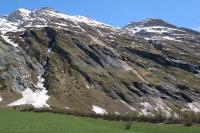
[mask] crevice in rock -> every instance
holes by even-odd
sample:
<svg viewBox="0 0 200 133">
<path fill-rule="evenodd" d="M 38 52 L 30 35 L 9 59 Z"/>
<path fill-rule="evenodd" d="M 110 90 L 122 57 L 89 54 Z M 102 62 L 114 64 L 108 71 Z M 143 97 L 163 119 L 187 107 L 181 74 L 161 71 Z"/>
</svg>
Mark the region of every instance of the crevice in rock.
<svg viewBox="0 0 200 133">
<path fill-rule="evenodd" d="M 181 99 L 180 98 L 172 94 L 171 93 L 169 90 L 167 90 L 161 86 L 157 85 L 156 87 L 155 85 L 155 89 L 156 89 L 160 92 L 161 92 L 162 95 L 166 95 L 171 98 L 174 99 L 179 100 L 177 99 Z"/>
<path fill-rule="evenodd" d="M 45 28 L 48 38 L 50 39 L 48 47 L 49 51 L 48 49 L 49 53 L 50 51 L 54 51 L 55 48 L 57 44 L 56 39 L 56 31 L 54 29 L 47 27 Z"/>
</svg>

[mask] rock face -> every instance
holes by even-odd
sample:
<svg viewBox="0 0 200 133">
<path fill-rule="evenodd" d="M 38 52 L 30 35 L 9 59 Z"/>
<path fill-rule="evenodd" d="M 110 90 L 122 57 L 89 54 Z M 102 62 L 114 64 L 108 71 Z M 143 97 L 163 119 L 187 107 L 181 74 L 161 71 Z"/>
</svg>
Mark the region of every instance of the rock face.
<svg viewBox="0 0 200 133">
<path fill-rule="evenodd" d="M 12 103 L 30 104 L 36 107 L 54 107 L 71 110 L 85 112 L 95 112 L 94 106 L 98 108 L 102 112 L 123 114 L 136 112 L 140 115 L 153 115 L 153 112 L 161 110 L 166 116 L 184 110 L 200 111 L 200 76 L 199 68 L 200 64 L 200 45 L 200 33 L 184 28 L 180 28 L 158 19 L 148 19 L 141 22 L 132 23 L 120 29 L 110 26 L 86 17 L 65 15 L 48 8 L 44 8 L 39 10 L 29 11 L 25 9 L 19 9 L 7 17 L 0 18 L 0 32 L 1 36 L 0 43 L 0 91 L 1 105 L 15 105 Z M 31 95 L 31 98 L 27 98 L 27 95 Z M 40 102 L 36 99 L 43 99 Z"/>
</svg>

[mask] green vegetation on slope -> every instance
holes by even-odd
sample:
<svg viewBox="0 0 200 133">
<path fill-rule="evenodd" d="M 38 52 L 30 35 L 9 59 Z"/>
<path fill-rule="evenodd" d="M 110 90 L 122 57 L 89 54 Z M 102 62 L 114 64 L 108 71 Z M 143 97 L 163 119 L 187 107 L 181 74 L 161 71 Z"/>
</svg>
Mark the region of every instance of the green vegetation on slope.
<svg viewBox="0 0 200 133">
<path fill-rule="evenodd" d="M 182 125 L 170 125 L 160 124 L 138 123 L 133 123 L 130 130 L 126 130 L 125 127 L 125 123 L 123 122 L 116 122 L 110 121 L 100 120 L 89 118 L 84 118 L 72 116 L 63 115 L 48 113 L 42 113 L 24 112 L 20 112 L 9 110 L 0 110 L 0 133 L 199 133 L 200 129 L 200 127 L 196 126 L 190 127 L 185 127 Z"/>
</svg>

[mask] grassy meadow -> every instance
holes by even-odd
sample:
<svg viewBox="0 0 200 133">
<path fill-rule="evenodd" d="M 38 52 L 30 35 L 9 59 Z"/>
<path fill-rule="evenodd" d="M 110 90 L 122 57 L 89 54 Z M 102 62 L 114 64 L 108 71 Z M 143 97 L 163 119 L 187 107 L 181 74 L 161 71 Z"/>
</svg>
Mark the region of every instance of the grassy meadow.
<svg viewBox="0 0 200 133">
<path fill-rule="evenodd" d="M 125 129 L 125 122 L 121 122 L 109 121 L 99 119 L 87 118 L 57 114 L 49 113 L 43 113 L 25 112 L 21 112 L 10 110 L 0 110 L 0 133 L 200 133 L 200 126 L 196 126 L 186 127 L 183 125 L 175 125 L 159 124 L 141 123 L 133 122 L 130 129 Z"/>
</svg>

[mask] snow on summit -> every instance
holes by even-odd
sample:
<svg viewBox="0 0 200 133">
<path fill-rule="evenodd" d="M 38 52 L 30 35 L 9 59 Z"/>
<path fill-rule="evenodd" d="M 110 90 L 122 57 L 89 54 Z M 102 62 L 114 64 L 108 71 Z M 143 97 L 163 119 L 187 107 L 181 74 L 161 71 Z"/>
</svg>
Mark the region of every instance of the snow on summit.
<svg viewBox="0 0 200 133">
<path fill-rule="evenodd" d="M 104 27 L 102 26 L 106 27 L 105 26 L 107 27 L 111 27 L 111 26 L 97 21 L 93 19 L 88 18 L 83 16 L 72 16 L 63 14 L 50 9 L 46 9 L 42 10 L 39 11 L 42 11 L 44 14 L 45 15 L 53 17 L 62 18 L 68 20 L 70 20 L 76 23 L 83 23 L 87 24 L 91 26 L 95 26 L 99 27 L 97 26 Z"/>
<path fill-rule="evenodd" d="M 17 27 L 42 27 L 52 26 L 52 22 L 54 25 L 54 27 L 64 25 L 66 26 L 67 25 L 66 21 L 72 21 L 75 25 L 79 23 L 83 23 L 92 26 L 102 28 L 111 28 L 111 26 L 97 21 L 93 19 L 88 18 L 83 16 L 72 16 L 63 14 L 54 10 L 50 8 L 41 8 L 43 9 L 29 11 L 29 10 L 22 8 L 20 8 L 15 11 L 16 12 L 11 13 L 8 17 L 4 18 L 6 20 L 3 20 L 8 22 L 5 22 L 11 24 L 9 25 L 14 25 Z M 2 24 L 3 23 L 0 23 L 0 28 Z"/>
<path fill-rule="evenodd" d="M 28 15 L 32 12 L 28 10 L 23 8 L 19 8 L 18 11 L 22 12 L 24 14 Z"/>
<path fill-rule="evenodd" d="M 71 26 L 76 27 L 84 31 L 84 29 L 79 25 L 80 23 L 88 25 L 93 27 L 100 28 L 104 28 L 115 29 L 109 25 L 99 22 L 93 19 L 88 18 L 83 16 L 72 16 L 63 14 L 56 11 L 50 8 L 41 8 L 43 9 L 29 11 L 29 10 L 22 8 L 20 8 L 18 9 L 6 17 L 0 17 L 0 35 L 3 39 L 3 40 L 9 44 L 13 45 L 14 47 L 18 47 L 18 44 L 14 43 L 7 35 L 7 33 L 12 32 L 16 32 L 23 31 L 28 27 L 33 27 L 37 28 L 46 27 L 51 27 L 65 29 L 67 30 L 68 28 L 66 27 Z M 73 24 L 69 24 L 69 21 L 73 22 L 71 23 Z"/>
</svg>

